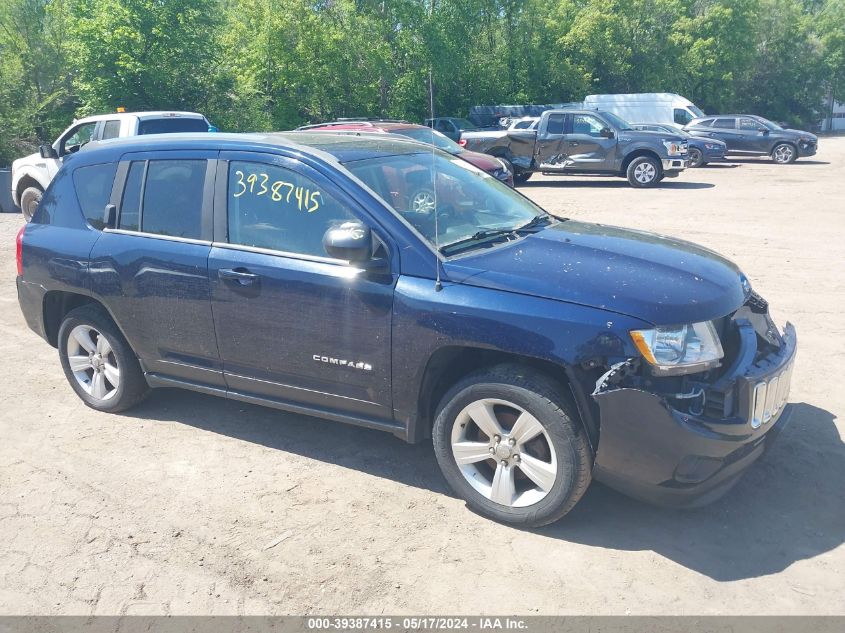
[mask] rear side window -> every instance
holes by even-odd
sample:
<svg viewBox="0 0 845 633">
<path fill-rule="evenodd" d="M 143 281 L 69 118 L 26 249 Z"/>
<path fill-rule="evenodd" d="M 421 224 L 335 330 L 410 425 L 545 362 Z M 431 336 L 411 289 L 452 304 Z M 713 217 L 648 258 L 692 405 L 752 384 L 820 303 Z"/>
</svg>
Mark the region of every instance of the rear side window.
<svg viewBox="0 0 845 633">
<path fill-rule="evenodd" d="M 141 135 L 171 133 L 194 132 L 208 132 L 208 124 L 205 120 L 197 118 L 175 117 L 168 118 L 140 120 L 137 134 Z"/>
<path fill-rule="evenodd" d="M 202 206 L 207 160 L 166 160 L 138 161 L 131 163 L 121 205 L 119 228 L 176 237 L 200 239 L 202 235 Z"/>
<path fill-rule="evenodd" d="M 120 120 L 110 120 L 105 122 L 101 138 L 104 140 L 118 137 L 120 133 Z"/>
<path fill-rule="evenodd" d="M 713 124 L 713 127 L 717 128 L 728 129 L 735 129 L 735 119 L 731 118 L 717 118 Z"/>
<path fill-rule="evenodd" d="M 547 127 L 547 134 L 564 134 L 564 125 L 565 115 L 559 114 L 561 115 L 550 115 L 548 120 Z"/>
<path fill-rule="evenodd" d="M 80 167 L 73 172 L 74 185 L 79 203 L 86 220 L 93 227 L 99 229 L 104 228 L 104 209 L 110 198 L 117 164 L 111 163 Z"/>
</svg>

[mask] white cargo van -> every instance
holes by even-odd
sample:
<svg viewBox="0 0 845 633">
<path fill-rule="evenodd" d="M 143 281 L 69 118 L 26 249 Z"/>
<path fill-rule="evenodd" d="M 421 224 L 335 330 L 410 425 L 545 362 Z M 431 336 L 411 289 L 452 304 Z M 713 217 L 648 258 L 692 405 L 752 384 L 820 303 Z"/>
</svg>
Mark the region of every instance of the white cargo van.
<svg viewBox="0 0 845 633">
<path fill-rule="evenodd" d="M 611 112 L 626 121 L 637 123 L 655 123 L 672 124 L 679 128 L 689 123 L 692 119 L 704 116 L 703 112 L 693 103 L 684 97 L 673 93 L 634 93 L 632 94 L 603 94 L 587 96 L 584 101 L 584 108 Z"/>
</svg>

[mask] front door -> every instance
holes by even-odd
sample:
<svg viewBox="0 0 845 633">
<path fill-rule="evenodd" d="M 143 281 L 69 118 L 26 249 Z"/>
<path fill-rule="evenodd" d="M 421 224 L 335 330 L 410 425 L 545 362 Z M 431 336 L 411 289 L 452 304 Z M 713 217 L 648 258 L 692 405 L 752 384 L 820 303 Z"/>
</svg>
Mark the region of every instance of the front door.
<svg viewBox="0 0 845 633">
<path fill-rule="evenodd" d="M 768 137 L 768 129 L 763 125 L 754 119 L 747 117 L 741 117 L 739 120 L 739 133 L 736 145 L 738 150 L 750 153 L 768 153 L 769 138 Z"/>
<path fill-rule="evenodd" d="M 238 393 L 329 410 L 341 410 L 386 420 L 392 418 L 391 381 L 391 320 L 395 274 L 373 274 L 327 256 L 321 241 L 328 228 L 354 219 L 368 223 L 361 209 L 324 175 L 296 160 L 268 154 L 223 152 L 218 169 L 218 187 L 215 199 L 215 241 L 209 260 L 209 278 L 213 289 L 212 304 L 218 344 L 229 389 Z"/>
<path fill-rule="evenodd" d="M 569 118 L 565 135 L 562 141 L 562 148 L 567 158 L 568 169 L 587 172 L 604 171 L 611 171 L 614 153 L 618 139 L 602 137 L 602 129 L 609 128 L 608 124 L 596 116 L 589 114 L 572 114 Z"/>
</svg>

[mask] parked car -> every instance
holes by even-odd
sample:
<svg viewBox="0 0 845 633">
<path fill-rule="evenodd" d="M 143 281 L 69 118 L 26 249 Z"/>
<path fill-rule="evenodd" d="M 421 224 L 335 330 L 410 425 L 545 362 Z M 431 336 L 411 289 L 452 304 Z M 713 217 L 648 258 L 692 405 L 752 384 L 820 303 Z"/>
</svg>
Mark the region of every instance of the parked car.
<svg viewBox="0 0 845 633">
<path fill-rule="evenodd" d="M 339 133 L 385 133 L 398 135 L 435 146 L 470 163 L 478 168 L 512 187 L 514 183 L 513 178 L 513 171 L 510 165 L 504 161 L 483 153 L 467 150 L 442 134 L 428 127 L 403 121 L 366 120 L 354 121 L 349 119 L 334 122 L 302 126 L 296 129 L 300 131 L 306 130 Z M 419 204 L 433 206 L 433 190 L 427 186 L 423 186 L 416 199 Z"/>
<path fill-rule="evenodd" d="M 567 175 L 592 175 L 625 177 L 633 187 L 648 187 L 656 185 L 665 177 L 676 177 L 687 165 L 687 140 L 679 134 L 636 131 L 626 122 L 607 112 L 584 110 L 551 110 L 543 113 L 535 130 L 511 130 L 484 150 L 489 154 L 505 159 L 513 165 L 515 184 L 525 182 L 533 172 Z"/>
<path fill-rule="evenodd" d="M 688 150 L 688 167 L 694 168 L 703 166 L 710 162 L 724 161 L 726 152 L 726 143 L 717 139 L 694 135 L 665 124 L 643 123 L 636 123 L 631 126 L 637 130 L 673 134 L 679 134 L 687 140 Z"/>
<path fill-rule="evenodd" d="M 464 132 L 475 131 L 479 129 L 478 127 L 467 119 L 455 117 L 438 117 L 425 120 L 425 125 L 434 129 L 452 140 L 456 142 L 460 141 L 461 137 Z"/>
<path fill-rule="evenodd" d="M 808 157 L 816 154 L 818 146 L 818 137 L 809 132 L 798 130 L 786 129 L 762 117 L 755 115 L 720 115 L 696 118 L 683 128 L 692 134 L 719 139 L 727 144 L 727 155 L 752 156 L 770 156 L 773 161 L 780 164 L 790 164 L 800 157 Z"/>
<path fill-rule="evenodd" d="M 295 132 L 283 134 L 172 135 L 103 143 L 66 160 L 31 221 L 17 233 L 17 293 L 26 324 L 55 347 L 71 389 L 93 410 L 117 413 L 139 403 L 153 387 L 176 387 L 387 431 L 413 443 L 432 438 L 437 460 L 448 484 L 476 512 L 511 525 L 536 526 L 559 519 L 575 505 L 593 478 L 640 498 L 681 505 L 706 502 L 724 493 L 771 444 L 788 419 L 786 404 L 796 347 L 794 327 L 776 328 L 763 301 L 736 266 L 712 251 L 668 237 L 551 217 L 521 194 L 443 151 L 388 137 Z M 408 206 L 416 175 L 422 168 L 437 182 L 437 209 L 419 213 Z"/>
<path fill-rule="evenodd" d="M 704 112 L 688 99 L 675 93 L 633 93 L 629 94 L 605 94 L 587 95 L 582 107 L 610 112 L 626 121 L 641 121 L 649 123 L 673 124 L 678 127 L 685 125 L 695 118 L 704 116 Z"/>
<path fill-rule="evenodd" d="M 463 147 L 469 150 L 477 152 L 486 152 L 487 149 L 501 140 L 509 131 L 522 130 L 535 130 L 539 121 L 539 117 L 525 117 L 523 118 L 511 120 L 509 124 L 505 127 L 489 130 L 483 130 L 464 132 L 459 143 Z"/>
<path fill-rule="evenodd" d="M 215 129 L 202 114 L 190 112 L 121 112 L 92 116 L 76 120 L 51 144 L 43 144 L 38 152 L 14 161 L 12 165 L 12 193 L 15 205 L 20 207 L 26 220 L 30 220 L 48 185 L 59 169 L 63 159 L 68 155 L 75 153 L 89 142 L 114 138 L 172 132 L 206 132 Z"/>
</svg>

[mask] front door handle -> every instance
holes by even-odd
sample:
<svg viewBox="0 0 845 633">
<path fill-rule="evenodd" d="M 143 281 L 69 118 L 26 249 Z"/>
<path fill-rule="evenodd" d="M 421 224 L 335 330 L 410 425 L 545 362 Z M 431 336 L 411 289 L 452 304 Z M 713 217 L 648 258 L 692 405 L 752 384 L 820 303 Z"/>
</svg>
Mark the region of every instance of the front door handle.
<svg viewBox="0 0 845 633">
<path fill-rule="evenodd" d="M 259 279 L 258 275 L 250 272 L 246 269 L 242 268 L 238 268 L 234 269 L 218 269 L 218 275 L 221 280 L 226 281 L 235 282 L 243 286 L 247 286 L 255 284 Z"/>
</svg>

